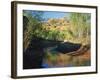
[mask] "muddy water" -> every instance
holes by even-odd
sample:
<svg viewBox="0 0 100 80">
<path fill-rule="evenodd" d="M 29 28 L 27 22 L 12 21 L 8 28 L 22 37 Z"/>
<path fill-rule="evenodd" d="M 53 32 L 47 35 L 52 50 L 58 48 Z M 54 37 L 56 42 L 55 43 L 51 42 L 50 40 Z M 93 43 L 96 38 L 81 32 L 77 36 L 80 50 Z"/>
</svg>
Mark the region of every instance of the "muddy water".
<svg viewBox="0 0 100 80">
<path fill-rule="evenodd" d="M 43 62 L 43 66 L 47 68 L 60 67 L 71 67 L 84 66 L 90 66 L 91 64 L 91 60 L 90 62 L 91 58 L 90 50 L 88 50 L 88 51 L 82 54 L 77 56 L 76 54 L 76 56 L 72 56 L 67 54 L 58 53 L 54 52 L 56 53 L 49 53 L 51 52 L 47 53 L 47 57 L 45 58 Z"/>
</svg>

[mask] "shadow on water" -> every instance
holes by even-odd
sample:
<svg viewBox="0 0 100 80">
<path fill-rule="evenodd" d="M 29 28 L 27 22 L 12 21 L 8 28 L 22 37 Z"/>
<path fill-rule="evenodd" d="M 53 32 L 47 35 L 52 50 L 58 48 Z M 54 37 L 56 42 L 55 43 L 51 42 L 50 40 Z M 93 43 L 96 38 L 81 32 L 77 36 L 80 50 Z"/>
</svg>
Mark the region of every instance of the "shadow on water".
<svg viewBox="0 0 100 80">
<path fill-rule="evenodd" d="M 45 48 L 49 47 L 54 46 L 60 43 L 62 41 L 55 41 L 47 40 L 40 38 L 33 38 L 29 45 L 29 46 L 23 53 L 23 69 L 29 69 L 38 68 L 42 68 L 42 62 L 45 56 L 44 48 Z"/>
<path fill-rule="evenodd" d="M 90 51 L 88 51 L 83 55 L 75 56 L 71 56 L 64 53 L 64 51 L 66 52 L 70 52 L 74 50 L 76 50 L 80 48 L 81 44 L 77 44 L 68 42 L 64 43 L 61 41 L 47 40 L 40 38 L 33 38 L 30 44 L 29 43 L 29 47 L 24 51 L 23 56 L 23 69 L 29 69 L 44 68 L 60 67 L 65 67 L 80 66 L 89 66 L 90 64 Z"/>
</svg>

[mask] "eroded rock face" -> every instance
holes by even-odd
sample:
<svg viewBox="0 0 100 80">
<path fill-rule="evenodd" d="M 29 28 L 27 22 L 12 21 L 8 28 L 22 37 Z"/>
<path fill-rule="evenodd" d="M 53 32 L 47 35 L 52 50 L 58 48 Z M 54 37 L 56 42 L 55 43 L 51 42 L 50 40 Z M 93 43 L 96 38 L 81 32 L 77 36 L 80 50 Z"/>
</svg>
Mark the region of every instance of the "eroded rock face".
<svg viewBox="0 0 100 80">
<path fill-rule="evenodd" d="M 61 30 L 59 31 L 67 30 L 70 26 L 70 22 L 64 18 L 54 19 L 50 18 L 52 19 L 47 19 L 49 20 L 44 23 L 46 24 L 43 24 L 44 29 L 49 30 L 53 30 L 51 29 L 56 30 Z"/>
</svg>

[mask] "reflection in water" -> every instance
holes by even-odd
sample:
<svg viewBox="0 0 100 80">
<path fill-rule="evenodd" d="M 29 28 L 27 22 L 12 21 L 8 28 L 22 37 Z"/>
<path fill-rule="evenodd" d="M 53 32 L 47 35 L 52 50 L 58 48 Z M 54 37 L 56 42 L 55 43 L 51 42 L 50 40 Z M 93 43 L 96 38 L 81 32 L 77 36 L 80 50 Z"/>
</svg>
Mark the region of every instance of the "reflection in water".
<svg viewBox="0 0 100 80">
<path fill-rule="evenodd" d="M 72 56 L 74 55 L 71 55 L 60 53 L 56 51 L 55 50 L 56 47 L 51 47 L 47 49 L 46 55 L 44 61 L 43 59 L 43 64 L 41 65 L 45 68 L 49 68 L 60 67 L 71 67 L 84 66 L 90 66 L 91 65 L 90 56 L 90 50 L 86 51 L 84 54 L 78 55 L 74 56 L 76 55 Z"/>
<path fill-rule="evenodd" d="M 80 44 L 72 43 L 68 42 L 56 41 L 46 40 L 38 38 L 33 38 L 30 45 L 29 46 L 24 52 L 23 55 L 23 69 L 30 69 L 43 68 L 47 68 L 62 67 L 68 67 L 83 66 L 90 66 L 91 64 L 90 54 L 91 56 L 90 47 L 88 45 L 80 46 Z"/>
</svg>

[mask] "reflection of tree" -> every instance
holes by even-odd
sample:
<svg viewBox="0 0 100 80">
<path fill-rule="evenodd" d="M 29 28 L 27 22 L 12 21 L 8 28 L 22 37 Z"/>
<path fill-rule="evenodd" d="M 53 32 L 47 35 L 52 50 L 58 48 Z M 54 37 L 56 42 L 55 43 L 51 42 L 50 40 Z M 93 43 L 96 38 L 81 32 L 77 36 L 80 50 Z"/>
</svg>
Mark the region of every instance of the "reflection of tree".
<svg viewBox="0 0 100 80">
<path fill-rule="evenodd" d="M 77 54 L 81 52 L 79 51 L 81 50 L 83 51 L 87 49 L 83 47 L 81 47 L 83 48 L 78 50 L 78 51 L 73 53 L 72 51 L 72 46 L 74 50 L 75 48 L 75 46 L 66 45 L 69 43 L 67 42 L 63 42 L 62 44 L 62 41 L 66 40 L 73 43 L 79 43 L 84 44 L 82 43 L 88 44 L 90 43 L 89 38 L 90 40 L 90 14 L 80 13 L 70 13 L 69 19 L 66 19 L 66 16 L 65 16 L 62 18 L 57 19 L 51 18 L 47 20 L 47 21 L 42 18 L 42 16 L 44 13 L 45 12 L 37 11 L 28 11 L 24 10 L 23 13 L 23 40 L 24 48 L 23 67 L 26 68 L 40 68 L 42 63 L 43 63 L 42 61 L 45 56 L 47 56 L 47 59 L 51 59 L 50 60 L 55 63 L 56 60 L 60 60 L 67 59 L 69 63 L 69 60 L 72 60 L 72 58 L 68 56 L 66 56 L 62 54 L 61 53 L 68 53 L 65 51 L 70 50 L 72 53 L 69 53 L 73 55 L 75 53 Z M 57 55 L 53 54 L 54 55 L 50 54 L 55 51 L 50 52 L 50 53 L 49 55 L 46 51 L 46 55 L 44 55 L 46 49 L 49 50 L 51 50 L 48 48 L 56 49 L 57 51 L 57 46 L 58 48 L 58 49 L 57 53 L 60 52 L 61 55 L 59 57 L 58 53 Z M 66 66 L 66 61 L 63 61 L 63 62 L 59 62 L 62 64 L 64 62 L 64 63 Z M 73 61 L 75 61 L 74 58 Z M 77 59 L 76 64 L 78 60 Z M 65 58 L 63 57 L 65 56 Z M 76 58 L 78 59 L 80 58 Z M 61 51 L 62 50 L 64 51 Z"/>
</svg>

